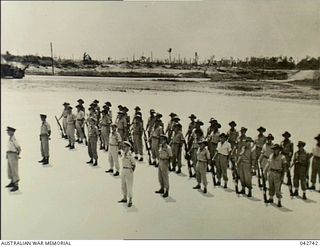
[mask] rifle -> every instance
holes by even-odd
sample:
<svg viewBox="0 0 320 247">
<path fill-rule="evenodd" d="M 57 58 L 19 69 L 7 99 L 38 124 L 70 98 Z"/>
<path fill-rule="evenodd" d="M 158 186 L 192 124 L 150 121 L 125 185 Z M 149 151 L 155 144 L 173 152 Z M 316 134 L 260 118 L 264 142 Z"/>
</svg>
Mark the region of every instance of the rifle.
<svg viewBox="0 0 320 247">
<path fill-rule="evenodd" d="M 184 141 L 185 153 L 185 159 L 187 160 L 188 166 L 189 177 L 193 177 L 193 176 L 191 168 L 192 166 L 190 161 L 191 159 L 191 155 L 189 154 L 187 145 L 186 141 Z"/>
<path fill-rule="evenodd" d="M 60 128 L 62 138 L 64 138 L 65 135 L 62 127 L 57 117 L 55 115 L 55 118 L 59 127 L 59 130 Z"/>
<path fill-rule="evenodd" d="M 217 150 L 213 157 L 210 161 L 212 175 L 213 181 L 213 185 L 216 186 L 217 184 L 216 177 L 215 164 L 214 166 L 215 161 L 214 161 L 217 154 Z"/>
<path fill-rule="evenodd" d="M 266 196 L 267 190 L 266 185 L 266 181 L 263 170 L 259 161 L 258 162 L 258 171 L 262 172 L 261 173 L 262 182 L 263 194 L 264 202 L 267 203 L 267 194 Z"/>
<path fill-rule="evenodd" d="M 261 172 L 259 168 L 259 164 L 258 164 L 259 162 L 260 161 L 256 161 L 258 165 L 258 167 L 257 171 L 258 169 L 258 185 L 260 189 L 262 187 L 261 180 Z"/>
<path fill-rule="evenodd" d="M 239 175 L 237 170 L 237 166 L 235 162 L 233 163 L 232 164 L 232 170 L 234 178 L 235 186 L 235 190 L 236 194 L 239 194 L 239 186 L 238 188 Z"/>
<path fill-rule="evenodd" d="M 151 153 L 150 152 L 151 148 L 149 147 L 148 142 L 147 136 L 145 130 L 143 130 L 144 138 L 144 140 L 145 144 L 149 159 L 149 165 L 152 165 L 151 157 Z"/>
<path fill-rule="evenodd" d="M 289 184 L 287 184 L 289 188 L 290 196 L 293 196 L 292 183 L 291 175 L 290 168 L 290 164 L 289 167 L 287 171 L 288 183 Z"/>
<path fill-rule="evenodd" d="M 308 154 L 307 158 L 308 157 L 307 163 L 306 176 L 306 185 L 307 189 L 311 188 L 309 186 L 309 174 L 310 160 L 312 156 L 312 154 Z"/>
<path fill-rule="evenodd" d="M 130 142 L 131 146 L 131 152 L 134 152 L 134 148 L 132 147 L 134 147 L 132 138 L 131 133 L 129 128 L 128 133 L 128 141 Z"/>
</svg>

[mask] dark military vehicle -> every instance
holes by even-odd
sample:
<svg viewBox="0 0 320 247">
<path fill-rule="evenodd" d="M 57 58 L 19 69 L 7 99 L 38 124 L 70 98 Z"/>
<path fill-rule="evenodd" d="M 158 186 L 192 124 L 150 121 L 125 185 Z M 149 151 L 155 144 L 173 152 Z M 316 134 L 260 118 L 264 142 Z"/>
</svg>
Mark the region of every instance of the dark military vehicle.
<svg viewBox="0 0 320 247">
<path fill-rule="evenodd" d="M 22 69 L 16 66 L 11 65 L 7 63 L 3 63 L 5 64 L 1 64 L 1 78 L 11 78 L 20 79 L 24 77 L 25 75 L 25 70 L 26 70 L 28 66 Z"/>
</svg>

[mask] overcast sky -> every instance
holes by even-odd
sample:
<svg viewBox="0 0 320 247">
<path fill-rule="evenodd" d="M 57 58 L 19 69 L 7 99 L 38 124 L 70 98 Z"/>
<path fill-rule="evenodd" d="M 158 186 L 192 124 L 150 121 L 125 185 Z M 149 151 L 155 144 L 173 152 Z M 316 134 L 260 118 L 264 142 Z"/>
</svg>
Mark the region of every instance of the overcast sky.
<svg viewBox="0 0 320 247">
<path fill-rule="evenodd" d="M 246 1 L 238 0 L 229 1 L 205 0 L 207 1 L 181 2 L 156 1 L 148 2 L 143 1 L 137 2 L 37 2 L 1 2 L 1 52 L 9 51 L 14 54 L 27 54 L 50 55 L 50 42 L 53 42 L 55 56 L 81 58 L 84 51 L 89 53 L 93 59 L 120 58 L 127 58 L 131 59 L 134 54 L 136 58 L 142 55 L 149 56 L 152 50 L 154 57 L 166 58 L 168 48 L 173 48 L 172 57 L 192 57 L 197 50 L 201 60 L 214 54 L 218 58 L 226 56 L 231 56 L 235 57 L 284 55 L 302 58 L 306 55 L 320 56 L 320 0 L 298 0 L 250 0 Z"/>
</svg>

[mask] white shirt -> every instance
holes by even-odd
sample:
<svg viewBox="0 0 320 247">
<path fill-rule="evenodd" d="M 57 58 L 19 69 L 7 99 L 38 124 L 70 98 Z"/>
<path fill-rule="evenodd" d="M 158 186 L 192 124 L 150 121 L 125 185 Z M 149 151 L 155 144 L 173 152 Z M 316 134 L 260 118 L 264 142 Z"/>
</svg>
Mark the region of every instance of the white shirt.
<svg viewBox="0 0 320 247">
<path fill-rule="evenodd" d="M 320 157 L 320 148 L 317 144 L 313 149 L 312 152 L 313 156 L 318 157 Z"/>
<path fill-rule="evenodd" d="M 228 156 L 231 151 L 231 144 L 227 141 L 225 141 L 222 145 L 222 142 L 219 142 L 217 146 L 218 153 L 223 155 Z"/>
</svg>

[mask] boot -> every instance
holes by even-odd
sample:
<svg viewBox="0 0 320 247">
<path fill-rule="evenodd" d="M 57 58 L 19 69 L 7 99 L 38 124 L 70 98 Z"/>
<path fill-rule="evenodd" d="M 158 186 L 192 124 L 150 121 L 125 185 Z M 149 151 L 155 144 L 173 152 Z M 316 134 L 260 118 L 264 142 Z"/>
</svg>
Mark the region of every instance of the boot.
<svg viewBox="0 0 320 247">
<path fill-rule="evenodd" d="M 196 177 L 196 174 L 195 173 L 191 175 L 190 178 L 192 178 Z"/>
<path fill-rule="evenodd" d="M 249 197 L 252 197 L 252 190 L 250 188 L 247 196 Z"/>
<path fill-rule="evenodd" d="M 273 203 L 274 202 L 272 198 L 271 198 L 267 200 L 266 203 Z"/>
<path fill-rule="evenodd" d="M 95 163 L 94 161 L 93 166 L 97 166 L 98 164 L 98 159 L 95 159 Z"/>
<path fill-rule="evenodd" d="M 81 140 L 80 139 L 78 143 L 81 144 L 84 142 Z"/>
<path fill-rule="evenodd" d="M 71 147 L 71 146 L 70 142 L 67 146 L 64 147 L 69 148 Z"/>
<path fill-rule="evenodd" d="M 309 186 L 309 190 L 315 190 L 315 185 L 313 184 L 310 188 Z"/>
<path fill-rule="evenodd" d="M 168 190 L 166 190 L 164 194 L 162 196 L 163 198 L 167 198 L 168 196 Z"/>
<path fill-rule="evenodd" d="M 102 145 L 100 145 L 100 150 L 104 150 L 104 146 Z"/>
<path fill-rule="evenodd" d="M 38 161 L 38 163 L 42 163 L 46 160 L 45 159 L 43 156 L 42 160 Z"/>
<path fill-rule="evenodd" d="M 19 190 L 19 189 L 18 185 L 14 185 L 10 191 L 10 192 L 14 192 L 18 190 Z"/>
<path fill-rule="evenodd" d="M 159 165 L 157 162 L 155 165 L 156 168 L 160 166 Z"/>
<path fill-rule="evenodd" d="M 181 172 L 181 168 L 179 166 L 178 169 L 176 172 L 178 174 L 182 173 Z"/>
<path fill-rule="evenodd" d="M 205 195 L 207 192 L 207 188 L 205 186 L 203 192 Z"/>
<path fill-rule="evenodd" d="M 298 190 L 296 189 L 293 194 L 293 196 L 298 196 Z"/>
<path fill-rule="evenodd" d="M 67 135 L 64 135 L 63 139 L 64 137 L 64 139 L 68 139 Z"/>
<path fill-rule="evenodd" d="M 306 200 L 307 200 L 306 194 L 307 193 L 303 192 L 303 198 L 301 199 Z"/>
<path fill-rule="evenodd" d="M 131 207 L 132 205 L 132 199 L 130 197 L 129 200 L 128 207 Z"/>
<path fill-rule="evenodd" d="M 140 163 L 141 162 L 143 161 L 143 157 L 141 156 L 139 159 Z"/>
<path fill-rule="evenodd" d="M 123 200 L 118 201 L 118 203 L 127 203 L 127 199 L 125 198 L 121 199 Z"/>
<path fill-rule="evenodd" d="M 164 189 L 160 188 L 162 189 L 160 189 L 157 191 L 154 192 L 158 194 L 163 194 L 164 193 Z"/>
<path fill-rule="evenodd" d="M 199 184 L 194 187 L 192 188 L 195 189 L 201 189 L 201 186 Z"/>
<path fill-rule="evenodd" d="M 226 190 L 227 186 L 227 182 L 225 182 L 224 187 Z"/>
<path fill-rule="evenodd" d="M 109 145 L 107 145 L 105 149 L 105 151 L 108 151 Z"/>
<path fill-rule="evenodd" d="M 70 147 L 70 149 L 75 149 L 75 147 L 73 143 Z"/>
<path fill-rule="evenodd" d="M 277 206 L 278 207 L 282 207 L 281 202 L 281 200 L 279 200 Z"/>
<path fill-rule="evenodd" d="M 135 159 L 138 160 L 138 156 L 136 155 L 135 154 Z"/>
<path fill-rule="evenodd" d="M 14 183 L 12 182 L 9 183 L 9 184 L 4 187 L 9 188 L 14 187 Z"/>
<path fill-rule="evenodd" d="M 221 182 L 219 181 L 215 184 L 218 186 L 222 185 L 221 184 Z"/>
<path fill-rule="evenodd" d="M 45 165 L 49 164 L 49 157 L 48 157 L 46 158 L 45 158 L 44 162 L 43 160 L 43 165 Z"/>
<path fill-rule="evenodd" d="M 110 170 L 104 171 L 107 173 L 113 173 L 113 169 L 108 169 Z"/>
<path fill-rule="evenodd" d="M 75 141 L 78 143 L 81 141 L 78 139 Z"/>
<path fill-rule="evenodd" d="M 238 193 L 241 194 L 245 194 L 245 188 L 242 188 L 240 192 Z"/>
<path fill-rule="evenodd" d="M 117 171 L 112 175 L 115 176 L 119 176 L 119 172 Z"/>
<path fill-rule="evenodd" d="M 85 163 L 89 164 L 92 164 L 93 163 L 93 159 L 92 158 L 87 162 Z"/>
</svg>

